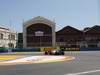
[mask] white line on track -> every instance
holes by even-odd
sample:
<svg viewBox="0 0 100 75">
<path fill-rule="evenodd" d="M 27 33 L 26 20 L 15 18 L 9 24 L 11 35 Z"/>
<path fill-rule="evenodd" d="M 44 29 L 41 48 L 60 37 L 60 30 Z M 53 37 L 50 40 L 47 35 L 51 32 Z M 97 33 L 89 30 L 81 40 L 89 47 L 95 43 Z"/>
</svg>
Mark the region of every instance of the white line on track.
<svg viewBox="0 0 100 75">
<path fill-rule="evenodd" d="M 49 61 L 53 62 L 58 60 L 59 61 L 63 60 L 67 58 L 65 57 L 67 56 L 31 56 L 29 57 L 21 58 L 13 60 L 3 61 L 3 63 L 15 63 L 19 62 L 17 63 L 24 62 L 51 62 Z M 72 59 L 70 57 L 66 59 L 68 59 Z"/>
<path fill-rule="evenodd" d="M 65 74 L 63 75 L 81 75 L 91 73 L 100 72 L 100 68 L 99 70 L 94 70 L 82 72 L 75 73 Z"/>
</svg>

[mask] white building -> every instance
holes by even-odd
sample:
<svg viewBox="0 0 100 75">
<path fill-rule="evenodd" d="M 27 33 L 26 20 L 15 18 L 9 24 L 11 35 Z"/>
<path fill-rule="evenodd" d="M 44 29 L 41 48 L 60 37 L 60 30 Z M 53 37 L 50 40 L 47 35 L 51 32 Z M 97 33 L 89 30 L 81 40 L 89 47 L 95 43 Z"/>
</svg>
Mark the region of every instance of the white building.
<svg viewBox="0 0 100 75">
<path fill-rule="evenodd" d="M 0 27 L 0 47 L 3 48 L 15 48 L 16 46 L 17 38 L 17 34 L 14 32 L 9 30 L 8 28 Z"/>
</svg>

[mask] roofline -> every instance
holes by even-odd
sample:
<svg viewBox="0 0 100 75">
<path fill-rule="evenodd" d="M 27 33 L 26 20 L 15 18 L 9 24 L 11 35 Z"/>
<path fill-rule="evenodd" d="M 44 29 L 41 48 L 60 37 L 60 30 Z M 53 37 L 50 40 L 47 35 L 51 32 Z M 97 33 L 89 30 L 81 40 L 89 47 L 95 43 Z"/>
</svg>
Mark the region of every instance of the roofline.
<svg viewBox="0 0 100 75">
<path fill-rule="evenodd" d="M 9 28 L 0 27 L 0 29 L 10 30 L 9 29 Z"/>
<path fill-rule="evenodd" d="M 56 32 L 56 33 L 59 32 L 65 28 L 69 26 L 70 27 L 81 32 L 84 32 L 71 26 L 68 25 L 66 26 L 61 29 L 57 31 Z"/>
<path fill-rule="evenodd" d="M 86 31 L 82 31 L 84 32 L 87 32 L 94 28 L 95 26 L 99 26 L 100 28 L 100 25 L 95 25 L 91 27 L 89 27 L 91 28 Z"/>
</svg>

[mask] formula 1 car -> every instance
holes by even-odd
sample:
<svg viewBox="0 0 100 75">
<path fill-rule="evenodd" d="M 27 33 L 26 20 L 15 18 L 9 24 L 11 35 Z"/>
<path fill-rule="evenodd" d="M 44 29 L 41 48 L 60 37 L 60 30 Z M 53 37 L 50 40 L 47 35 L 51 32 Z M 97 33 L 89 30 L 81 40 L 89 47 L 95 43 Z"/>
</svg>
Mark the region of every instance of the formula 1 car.
<svg viewBox="0 0 100 75">
<path fill-rule="evenodd" d="M 63 50 L 48 50 L 47 52 L 46 50 L 44 54 L 47 55 L 64 55 L 65 54 Z"/>
</svg>

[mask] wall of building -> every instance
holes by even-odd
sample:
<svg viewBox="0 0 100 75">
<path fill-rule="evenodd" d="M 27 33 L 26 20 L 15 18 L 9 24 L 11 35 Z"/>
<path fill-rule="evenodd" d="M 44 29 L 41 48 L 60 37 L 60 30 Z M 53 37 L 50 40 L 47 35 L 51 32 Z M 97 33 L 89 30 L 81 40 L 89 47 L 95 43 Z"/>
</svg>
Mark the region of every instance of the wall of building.
<svg viewBox="0 0 100 75">
<path fill-rule="evenodd" d="M 55 23 L 43 17 L 39 16 L 36 17 L 28 21 L 23 24 L 23 47 L 26 48 L 41 47 L 55 47 Z M 39 32 L 43 33 L 43 35 L 37 35 L 38 31 Z"/>
<path fill-rule="evenodd" d="M 90 47 L 95 48 L 96 47 L 100 47 L 100 26 L 95 25 L 95 26 L 92 27 L 85 31 L 79 31 L 79 30 L 74 28 L 70 26 L 65 27 L 57 32 L 56 33 L 56 38 L 57 46 L 64 47 L 80 47 L 78 48 L 85 47 L 85 48 Z"/>
<path fill-rule="evenodd" d="M 73 27 L 69 26 L 67 26 L 56 32 L 55 31 L 55 22 L 53 22 L 40 16 L 36 17 L 30 20 L 25 22 L 24 24 L 23 22 L 23 37 L 22 35 L 23 39 L 22 37 L 23 41 L 23 47 L 26 48 L 27 48 L 27 41 L 31 39 L 28 38 L 27 39 L 27 34 L 28 36 L 27 31 L 28 33 L 27 28 L 33 25 L 34 26 L 35 26 L 35 24 L 37 24 L 41 23 L 41 25 L 45 24 L 51 27 L 52 29 L 52 46 L 50 47 L 72 47 L 70 48 L 74 47 L 73 48 L 77 47 L 75 48 L 79 47 L 77 48 L 90 47 L 100 47 L 100 26 L 98 25 L 96 25 L 92 27 L 86 28 L 83 30 L 79 30 Z M 29 30 L 34 33 L 34 29 L 32 29 L 35 28 L 35 27 L 32 28 L 30 29 Z M 39 46 L 35 44 L 37 46 L 32 46 L 35 47 L 43 47 L 42 45 L 40 46 L 39 44 Z M 42 30 L 41 29 L 41 26 L 38 26 L 37 30 L 38 29 Z M 34 39 L 31 40 L 35 41 L 33 40 L 37 41 Z M 46 30 L 46 29 L 47 28 L 43 29 Z M 20 45 L 22 45 L 21 42 Z M 47 39 L 49 39 L 48 37 Z M 46 47 L 45 45 L 44 47 Z"/>
<path fill-rule="evenodd" d="M 17 34 L 13 32 L 12 32 L 8 29 L 4 28 L 0 28 L 0 47 L 3 48 L 1 47 L 8 48 L 15 48 L 16 46 L 17 38 Z"/>
</svg>

